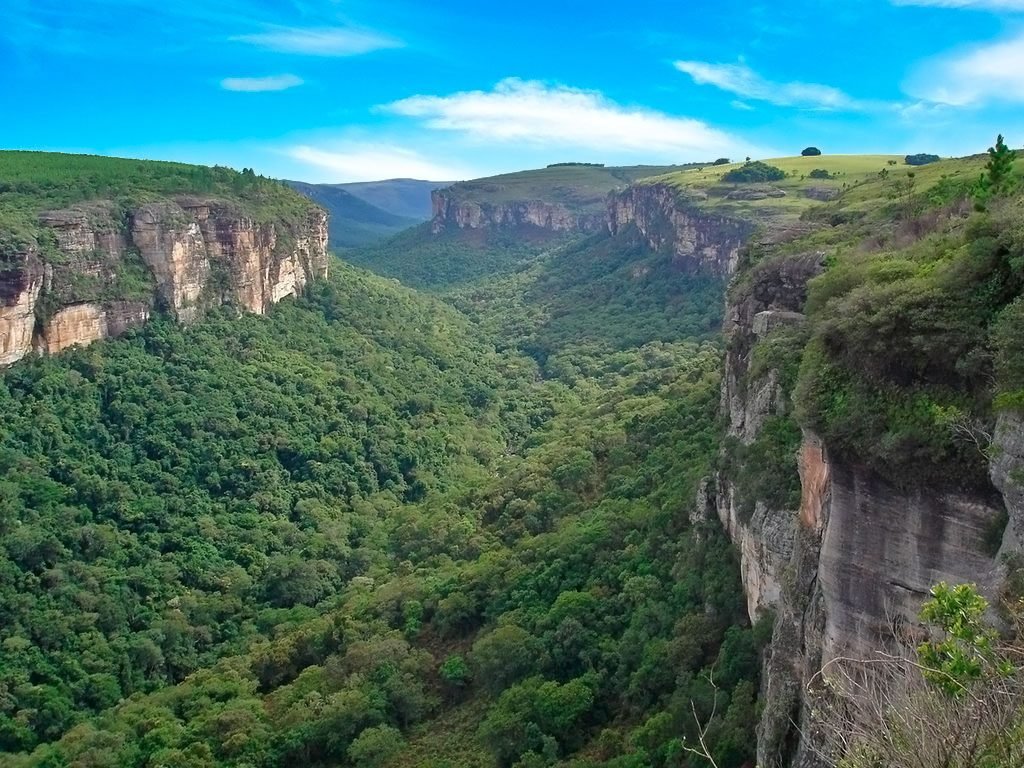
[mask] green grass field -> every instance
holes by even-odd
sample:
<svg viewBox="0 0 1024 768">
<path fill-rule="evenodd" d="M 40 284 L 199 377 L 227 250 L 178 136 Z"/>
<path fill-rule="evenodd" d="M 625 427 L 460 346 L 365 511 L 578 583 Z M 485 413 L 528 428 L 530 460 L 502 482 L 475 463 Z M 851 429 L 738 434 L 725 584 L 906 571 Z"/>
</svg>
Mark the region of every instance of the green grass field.
<svg viewBox="0 0 1024 768">
<path fill-rule="evenodd" d="M 982 156 L 942 161 L 923 166 L 907 166 L 902 155 L 822 155 L 811 157 L 802 156 L 766 159 L 764 163 L 779 168 L 786 173 L 786 179 L 765 183 L 732 183 L 723 181 L 722 177 L 731 170 L 742 167 L 742 163 L 689 169 L 640 180 L 640 184 L 666 184 L 677 189 L 682 197 L 689 197 L 700 207 L 770 223 L 786 222 L 800 217 L 805 211 L 821 202 L 813 194 L 830 190 L 842 195 L 848 204 L 877 204 L 878 200 L 894 197 L 897 183 L 912 178 L 914 189 L 918 192 L 941 184 L 962 186 L 977 177 L 984 165 Z M 728 195 L 738 190 L 782 190 L 786 196 L 752 200 L 729 199 Z M 810 178 L 810 173 L 818 169 L 828 171 L 831 179 Z"/>
</svg>

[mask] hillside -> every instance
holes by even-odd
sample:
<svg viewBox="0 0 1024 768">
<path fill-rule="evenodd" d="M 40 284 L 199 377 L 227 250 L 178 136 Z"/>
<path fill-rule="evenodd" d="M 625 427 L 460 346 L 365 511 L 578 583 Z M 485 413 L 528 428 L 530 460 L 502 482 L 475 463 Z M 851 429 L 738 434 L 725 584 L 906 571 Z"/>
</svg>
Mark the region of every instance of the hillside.
<svg viewBox="0 0 1024 768">
<path fill-rule="evenodd" d="M 646 175 L 657 175 L 677 167 L 608 167 L 588 165 L 562 165 L 463 182 L 433 192 L 432 221 L 381 243 L 345 254 L 348 260 L 382 274 L 394 276 L 415 287 L 438 288 L 520 270 L 542 254 L 605 227 L 608 194 Z"/>
<path fill-rule="evenodd" d="M 261 314 L 280 299 L 300 293 L 307 284 L 327 273 L 327 224 L 325 211 L 285 186 L 247 170 L 238 173 L 225 168 L 51 153 L 0 152 L 0 279 L 0 367 L 34 352 L 50 353 L 116 335 L 161 313 L 189 323 L 211 308 L 225 304 Z"/>
<path fill-rule="evenodd" d="M 833 703 L 807 683 L 818 670 L 838 659 L 871 659 L 879 650 L 913 652 L 913 635 L 894 634 L 893 627 L 916 627 L 922 603 L 936 583 L 972 583 L 1011 616 L 1020 593 L 1022 429 L 1019 416 L 1021 269 L 1024 247 L 1019 224 L 1021 164 L 991 192 L 977 181 L 989 177 L 985 157 L 972 157 L 911 169 L 891 166 L 869 173 L 878 158 L 846 162 L 846 186 L 833 202 L 808 206 L 797 221 L 775 215 L 741 256 L 727 306 L 729 341 L 722 396 L 729 428 L 708 514 L 717 514 L 743 553 L 741 568 L 751 616 L 774 610 L 777 618 L 765 672 L 768 681 L 757 762 L 768 767 L 798 764 L 809 753 L 835 747 L 823 741 Z M 699 203 L 717 211 L 720 203 L 710 199 Z M 917 684 L 902 671 L 900 685 Z M 854 664 L 848 674 L 866 673 Z"/>
<path fill-rule="evenodd" d="M 317 184 L 288 181 L 289 186 L 315 202 L 327 210 L 329 215 L 329 242 L 332 250 L 345 249 L 363 246 L 379 241 L 418 224 L 422 219 L 399 216 L 377 207 L 347 191 L 343 185 Z"/>
<path fill-rule="evenodd" d="M 642 166 L 614 167 L 566 164 L 484 178 L 457 183 L 444 190 L 449 198 L 457 202 L 470 201 L 481 205 L 496 204 L 535 199 L 553 203 L 563 203 L 583 212 L 599 211 L 609 191 L 627 186 L 638 179 L 660 175 L 691 166 Z"/>
<path fill-rule="evenodd" d="M 682 291 L 651 296 L 641 309 L 628 298 L 589 318 L 570 291 L 572 275 L 543 263 L 531 284 L 496 283 L 488 303 L 466 296 L 465 312 L 345 265 L 263 316 L 210 310 L 185 327 L 163 319 L 59 356 L 21 360 L 1 378 L 3 483 L 0 618 L 1 749 L 12 766 L 77 764 L 156 765 L 509 765 L 547 753 L 592 764 L 617 756 L 634 763 L 663 762 L 697 733 L 689 702 L 716 728 L 709 743 L 726 766 L 751 758 L 759 647 L 766 637 L 745 619 L 735 560 L 716 525 L 691 520 L 691 500 L 714 458 L 721 348 L 713 341 L 723 286 L 721 279 L 675 323 Z M 603 239 L 583 243 L 565 263 L 607 296 L 629 272 L 632 254 Z M 542 314 L 520 332 L 503 294 L 564 321 L 552 326 Z"/>
<path fill-rule="evenodd" d="M 386 276 L 341 263 L 262 315 L 207 308 L 183 326 L 166 314 L 113 340 L 16 363 L 1 378 L 0 504 L 0 751 L 14 768 L 57 765 L 513 766 L 786 768 L 825 756 L 876 768 L 870 751 L 833 751 L 900 725 L 883 706 L 870 730 L 851 726 L 847 682 L 902 653 L 920 660 L 885 679 L 913 687 L 881 689 L 929 717 L 962 712 L 979 730 L 1010 742 L 1024 711 L 1010 708 L 1001 726 L 960 692 L 1017 696 L 1020 657 L 1004 655 L 971 592 L 955 592 L 954 619 L 969 628 L 967 640 L 941 630 L 942 611 L 920 612 L 934 585 L 972 583 L 1009 621 L 1022 598 L 1024 322 L 1024 242 L 1019 219 L 1024 161 L 998 177 L 979 156 L 908 169 L 893 157 L 773 159 L 782 176 L 772 183 L 722 180 L 743 165 L 681 170 L 607 188 L 592 228 L 559 226 L 607 179 L 569 193 L 551 179 L 599 172 L 582 166 L 525 173 L 524 198 L 472 197 L 461 184 L 444 199 L 487 213 L 478 226 L 426 223 L 374 248 L 351 252 Z"/>
</svg>

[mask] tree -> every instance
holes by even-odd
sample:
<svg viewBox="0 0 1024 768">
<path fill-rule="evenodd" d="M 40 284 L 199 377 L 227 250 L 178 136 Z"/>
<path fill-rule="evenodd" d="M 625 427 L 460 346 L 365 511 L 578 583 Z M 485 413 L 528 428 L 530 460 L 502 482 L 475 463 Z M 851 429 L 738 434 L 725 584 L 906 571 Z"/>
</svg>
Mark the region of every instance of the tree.
<svg viewBox="0 0 1024 768">
<path fill-rule="evenodd" d="M 539 640 L 527 631 L 515 625 L 506 625 L 498 628 L 480 638 L 473 644 L 471 657 L 475 679 L 486 687 L 495 692 L 502 690 L 510 684 L 534 672 L 540 665 L 541 646 Z"/>
<path fill-rule="evenodd" d="M 760 161 L 746 162 L 742 167 L 731 169 L 722 176 L 722 180 L 726 182 L 753 183 L 776 181 L 785 179 L 786 175 L 783 170 Z"/>
<path fill-rule="evenodd" d="M 377 768 L 385 764 L 400 752 L 404 745 L 404 740 L 400 731 L 392 726 L 381 725 L 365 729 L 360 734 L 350 745 L 347 752 L 348 757 L 357 768 Z"/>
<path fill-rule="evenodd" d="M 918 766 L 944 766 L 948 768 L 997 768 L 1024 765 L 1024 658 L 1021 604 L 1015 605 L 1017 629 L 1016 642 L 1000 642 L 997 633 L 982 620 L 988 605 L 973 585 L 948 586 L 942 583 L 933 588 L 920 616 L 930 624 L 931 637 L 913 649 L 905 637 L 893 653 L 879 651 L 869 659 L 837 658 L 827 664 L 808 688 L 814 694 L 817 719 L 813 729 L 823 737 L 816 749 L 826 765 L 844 768 L 912 768 Z"/>
<path fill-rule="evenodd" d="M 713 163 L 714 166 L 725 165 L 730 164 L 731 162 L 730 158 L 722 157 L 717 159 Z"/>
<path fill-rule="evenodd" d="M 1009 149 L 1004 141 L 1004 137 L 1000 134 L 997 138 L 995 146 L 988 149 L 989 158 L 986 167 L 989 188 L 995 194 L 1005 193 L 1011 185 L 1013 164 L 1016 157 L 1016 151 Z"/>
<path fill-rule="evenodd" d="M 456 654 L 448 657 L 439 669 L 439 675 L 448 685 L 457 688 L 465 687 L 471 676 L 469 668 L 462 656 Z"/>
<path fill-rule="evenodd" d="M 923 153 L 911 155 L 905 156 L 905 164 L 913 166 L 921 166 L 937 162 L 941 159 L 938 155 Z"/>
<path fill-rule="evenodd" d="M 801 151 L 801 155 L 806 157 L 813 156 L 819 156 L 822 154 L 821 150 L 814 146 L 810 146 Z"/>
</svg>

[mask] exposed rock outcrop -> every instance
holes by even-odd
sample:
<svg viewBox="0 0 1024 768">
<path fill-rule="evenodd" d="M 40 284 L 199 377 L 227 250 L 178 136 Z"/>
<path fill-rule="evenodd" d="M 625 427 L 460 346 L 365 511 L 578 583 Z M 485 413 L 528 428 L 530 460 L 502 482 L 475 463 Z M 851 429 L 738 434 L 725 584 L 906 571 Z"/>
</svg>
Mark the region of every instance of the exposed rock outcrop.
<svg viewBox="0 0 1024 768">
<path fill-rule="evenodd" d="M 207 308 L 227 303 L 249 312 L 261 313 L 286 296 L 298 294 L 310 280 L 327 275 L 327 214 L 312 205 L 303 221 L 257 221 L 239 211 L 233 204 L 218 200 L 181 198 L 142 205 L 124 212 L 109 203 L 95 202 L 39 215 L 41 240 L 50 239 L 54 247 L 46 264 L 34 247 L 9 259 L 0 276 L 0 365 L 10 365 L 34 349 L 45 354 L 112 336 L 145 322 L 154 311 L 166 311 L 182 322 L 194 322 Z"/>
<path fill-rule="evenodd" d="M 610 196 L 608 206 L 608 229 L 614 235 L 628 225 L 634 225 L 647 243 L 654 250 L 671 249 L 676 264 L 682 268 L 706 271 L 722 276 L 731 275 L 736 269 L 740 249 L 755 229 L 752 223 L 700 210 L 695 201 L 688 201 L 678 189 L 664 184 L 639 184 Z"/>
<path fill-rule="evenodd" d="M 33 343 L 34 348 L 41 353 L 54 354 L 74 345 L 85 345 L 95 341 L 119 335 L 129 328 L 147 322 L 151 313 L 151 307 L 147 302 L 108 302 L 104 304 L 84 303 L 63 307 L 56 312 L 35 336 Z"/>
<path fill-rule="evenodd" d="M 435 234 L 451 228 L 460 229 L 510 228 L 524 226 L 531 226 L 552 232 L 598 232 L 604 226 L 604 215 L 599 212 L 588 212 L 562 203 L 540 200 L 519 200 L 500 203 L 482 202 L 456 198 L 450 190 L 436 190 L 431 193 L 432 205 L 432 230 Z"/>
<path fill-rule="evenodd" d="M 760 501 L 747 522 L 736 511 L 737 488 L 727 471 L 717 476 L 718 514 L 741 554 L 742 575 L 752 619 L 768 606 L 776 611 L 773 639 L 766 655 L 763 689 L 764 712 L 758 733 L 758 764 L 765 767 L 816 766 L 813 745 L 815 730 L 813 696 L 807 686 L 824 664 L 837 656 L 868 657 L 917 623 L 920 607 L 931 586 L 940 581 L 975 583 L 992 598 L 998 590 L 999 566 L 991 539 L 1010 510 L 1003 550 L 1018 550 L 1024 527 L 1024 431 L 1019 417 L 1005 414 L 1000 419 L 991 467 L 996 492 L 955 493 L 924 488 L 910 480 L 900 488 L 861 465 L 834 457 L 816 435 L 805 433 L 798 458 L 802 499 L 798 510 L 770 510 Z M 721 398 L 732 437 L 747 445 L 755 441 L 768 417 L 789 413 L 788 397 L 779 387 L 779 370 L 751 370 L 752 352 L 757 341 L 779 329 L 802 325 L 807 281 L 822 270 L 822 253 L 773 258 L 745 271 L 733 290 L 727 313 L 727 331 L 731 335 Z"/>
<path fill-rule="evenodd" d="M 44 267 L 34 251 L 20 254 L 0 271 L 0 366 L 7 366 L 20 359 L 31 347 L 36 320 L 35 309 L 44 281 Z"/>
</svg>

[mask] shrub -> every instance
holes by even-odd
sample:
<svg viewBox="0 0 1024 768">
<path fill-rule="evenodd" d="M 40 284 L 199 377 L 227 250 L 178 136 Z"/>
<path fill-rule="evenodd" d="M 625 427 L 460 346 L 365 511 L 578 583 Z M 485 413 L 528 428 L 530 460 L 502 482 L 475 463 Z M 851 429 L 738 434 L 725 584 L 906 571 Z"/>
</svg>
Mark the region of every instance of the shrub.
<svg viewBox="0 0 1024 768">
<path fill-rule="evenodd" d="M 920 154 L 908 155 L 905 158 L 905 164 L 913 166 L 921 166 L 936 162 L 937 162 L 941 159 L 938 155 L 921 153 Z"/>
<path fill-rule="evenodd" d="M 354 765 L 367 768 L 376 768 L 385 764 L 397 755 L 403 749 L 404 741 L 401 731 L 386 724 L 365 729 L 360 734 L 351 744 L 348 750 L 348 757 Z"/>
<path fill-rule="evenodd" d="M 752 183 L 778 181 L 786 178 L 785 172 L 779 168 L 767 164 L 760 161 L 752 161 L 745 164 L 724 174 L 722 180 L 726 182 Z"/>
<path fill-rule="evenodd" d="M 723 165 L 727 165 L 731 163 L 730 158 L 723 157 L 715 160 L 713 164 L 715 166 Z"/>
<path fill-rule="evenodd" d="M 816 147 L 811 146 L 802 150 L 801 155 L 806 157 L 809 156 L 819 156 L 822 154 L 821 150 Z"/>
<path fill-rule="evenodd" d="M 814 169 L 809 173 L 809 177 L 813 179 L 831 179 L 832 175 L 828 171 L 824 169 Z"/>
</svg>

